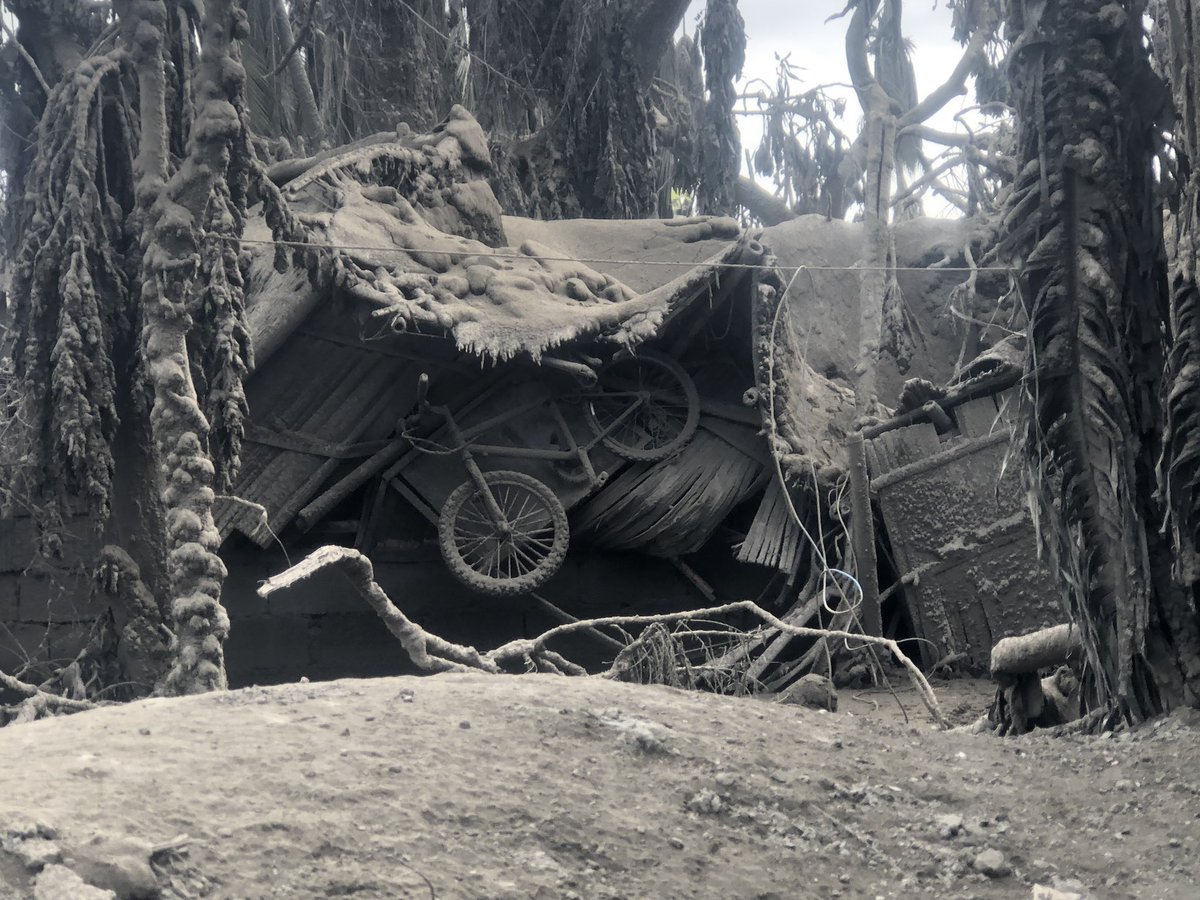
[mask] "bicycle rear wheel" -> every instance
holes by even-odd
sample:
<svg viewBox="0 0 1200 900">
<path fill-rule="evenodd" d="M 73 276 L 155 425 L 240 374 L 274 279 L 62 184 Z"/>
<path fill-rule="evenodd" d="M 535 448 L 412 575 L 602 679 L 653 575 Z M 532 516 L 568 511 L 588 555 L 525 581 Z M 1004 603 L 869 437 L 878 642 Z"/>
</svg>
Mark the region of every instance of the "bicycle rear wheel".
<svg viewBox="0 0 1200 900">
<path fill-rule="evenodd" d="M 638 355 L 616 359 L 599 369 L 597 385 L 585 402 L 585 411 L 589 424 L 605 446 L 626 459 L 644 461 L 663 460 L 679 452 L 695 434 L 699 421 L 699 397 L 694 382 L 680 364 L 668 356 L 644 349 Z"/>
</svg>

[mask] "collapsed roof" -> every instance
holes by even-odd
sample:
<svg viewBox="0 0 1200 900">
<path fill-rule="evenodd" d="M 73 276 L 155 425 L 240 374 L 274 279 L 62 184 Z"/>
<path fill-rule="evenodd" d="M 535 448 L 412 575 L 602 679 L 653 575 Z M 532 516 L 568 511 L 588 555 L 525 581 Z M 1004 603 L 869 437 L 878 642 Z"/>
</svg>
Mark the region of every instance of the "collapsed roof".
<svg viewBox="0 0 1200 900">
<path fill-rule="evenodd" d="M 733 220 L 701 218 L 651 223 L 579 222 L 551 227 L 503 216 L 483 175 L 488 164 L 484 134 L 466 111 L 456 106 L 439 130 L 429 135 L 405 135 L 352 147 L 321 160 L 283 185 L 284 198 L 320 257 L 314 279 L 301 267 L 275 271 L 268 214 L 249 221 L 244 239 L 257 250 L 248 288 L 248 314 L 259 357 L 269 356 L 301 319 L 335 288 L 362 301 L 395 330 L 447 331 L 462 351 L 493 362 L 525 354 L 536 360 L 553 348 L 589 336 L 631 347 L 655 335 L 674 307 L 691 298 L 728 263 L 761 261 L 762 255 Z M 602 272 L 576 257 L 598 256 L 624 254 L 629 261 Z M 638 273 L 637 266 L 668 261 L 648 278 Z M 612 273 L 630 277 L 631 285 Z"/>
<path fill-rule="evenodd" d="M 737 306 L 771 309 L 753 313 L 755 329 L 768 328 L 781 286 L 775 273 L 752 268 L 768 260 L 765 248 L 731 219 L 702 217 L 667 220 L 543 222 L 503 216 L 485 179 L 488 163 L 485 136 L 467 112 L 457 106 L 443 125 L 429 135 L 385 134 L 305 161 L 290 161 L 271 170 L 293 222 L 295 243 L 280 243 L 280 207 L 270 202 L 246 224 L 245 245 L 253 256 L 245 297 L 258 370 L 248 384 L 253 419 L 235 496 L 265 508 L 267 521 L 251 505 L 223 500 L 216 514 L 223 535 L 240 530 L 264 547 L 318 495 L 342 462 L 380 452 L 389 444 L 397 419 L 413 407 L 415 381 L 432 356 L 464 371 L 516 359 L 535 361 L 585 343 L 633 347 L 652 339 L 688 341 L 706 312 L 737 293 Z M 818 467 L 840 466 L 842 425 L 849 417 L 850 391 L 806 366 L 802 356 L 782 354 L 781 365 L 802 374 L 803 390 L 789 400 L 789 423 L 781 450 L 815 460 Z M 751 340 L 756 379 L 765 387 L 775 352 L 764 332 Z"/>
</svg>

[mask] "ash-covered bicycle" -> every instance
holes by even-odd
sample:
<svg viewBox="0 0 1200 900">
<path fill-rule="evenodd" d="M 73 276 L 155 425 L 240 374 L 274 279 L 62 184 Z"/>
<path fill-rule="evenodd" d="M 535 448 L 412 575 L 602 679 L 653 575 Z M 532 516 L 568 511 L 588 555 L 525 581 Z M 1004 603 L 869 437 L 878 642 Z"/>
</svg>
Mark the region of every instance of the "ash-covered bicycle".
<svg viewBox="0 0 1200 900">
<path fill-rule="evenodd" d="M 607 472 L 596 472 L 590 453 L 601 445 L 628 461 L 655 461 L 667 459 L 682 450 L 697 430 L 700 412 L 699 396 L 691 378 L 674 359 L 646 349 L 637 354 L 621 353 L 602 366 L 556 359 L 543 359 L 543 366 L 571 374 L 581 386 L 565 391 L 551 391 L 544 400 L 511 409 L 464 429 L 447 406 L 428 403 L 428 375 L 421 375 L 418 404 L 421 412 L 441 417 L 453 446 L 424 451 L 458 455 L 469 477 L 447 497 L 438 518 L 439 547 L 449 569 L 461 582 L 478 591 L 501 597 L 537 589 L 561 567 L 569 545 L 569 525 L 565 507 L 550 485 L 531 475 L 513 470 L 482 471 L 476 459 L 479 455 L 554 462 L 559 473 L 597 489 L 607 481 Z M 544 404 L 556 425 L 560 446 L 535 447 L 486 443 L 480 437 Z M 562 403 L 580 404 L 591 435 L 580 442 L 562 413 Z M 405 432 L 419 450 L 428 443 Z"/>
</svg>

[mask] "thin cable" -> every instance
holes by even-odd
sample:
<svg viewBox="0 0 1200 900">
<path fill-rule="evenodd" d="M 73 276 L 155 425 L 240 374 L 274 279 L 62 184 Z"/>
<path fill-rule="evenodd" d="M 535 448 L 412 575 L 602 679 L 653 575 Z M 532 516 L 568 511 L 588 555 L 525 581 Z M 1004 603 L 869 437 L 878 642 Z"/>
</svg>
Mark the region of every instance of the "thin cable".
<svg viewBox="0 0 1200 900">
<path fill-rule="evenodd" d="M 802 266 L 797 268 L 781 294 L 774 313 L 771 330 L 768 340 L 767 372 L 768 384 L 768 409 L 770 420 L 770 453 L 781 488 L 781 493 L 792 517 L 812 547 L 823 569 L 827 570 L 829 566 L 823 549 L 813 537 L 799 515 L 791 499 L 783 473 L 778 449 L 775 444 L 778 431 L 774 400 L 774 349 L 779 318 L 789 290 L 796 279 L 807 267 Z"/>
<path fill-rule="evenodd" d="M 847 578 L 858 591 L 858 600 L 852 603 L 842 595 L 847 605 L 840 609 L 833 609 L 828 604 L 827 595 L 822 597 L 822 604 L 828 612 L 835 615 L 842 612 L 853 613 L 862 605 L 865 595 L 860 583 L 857 578 L 844 570 L 833 568 L 827 568 L 824 575 L 841 575 Z"/>
<path fill-rule="evenodd" d="M 768 409 L 770 420 L 770 453 L 781 488 L 781 492 L 791 516 L 813 548 L 822 569 L 822 605 L 833 614 L 846 613 L 852 622 L 865 631 L 857 612 L 866 596 L 857 579 L 842 570 L 831 567 L 823 549 L 823 532 L 820 543 L 815 540 L 799 516 L 788 491 L 775 441 L 778 432 L 774 404 L 774 362 L 777 328 L 788 292 L 801 271 L 807 271 L 812 267 L 800 266 L 795 272 L 782 293 L 773 315 L 767 351 L 768 387 Z M 845 608 L 836 611 L 829 608 L 824 594 L 826 579 L 834 571 L 850 578 L 859 590 L 859 601 L 852 604 L 838 580 L 834 577 L 833 582 L 842 598 Z M 887 678 L 872 642 L 868 640 L 863 642 L 874 660 L 877 668 L 894 697 L 899 701 Z M 827 639 L 822 639 L 829 674 L 832 678 L 832 659 Z M 820 498 L 818 493 L 814 468 L 814 493 L 818 507 L 818 527 L 820 527 L 819 508 Z M 863 647 L 851 648 L 848 640 L 843 641 L 848 652 L 856 652 Z M 809 271 L 811 289 L 815 292 L 815 284 Z"/>
<path fill-rule="evenodd" d="M 425 253 L 455 256 L 518 260 L 575 262 L 579 263 L 640 266 L 671 266 L 692 269 L 707 265 L 730 269 L 769 271 L 845 271 L 850 272 L 873 271 L 926 272 L 932 273 L 981 271 L 1014 272 L 1015 268 L 1002 266 L 974 269 L 967 267 L 940 267 L 935 269 L 927 267 L 873 266 L 784 265 L 720 262 L 590 258 L 569 256 L 532 256 L 518 252 L 506 253 L 490 251 L 459 250 L 442 247 L 383 247 L 302 242 L 298 241 L 239 238 L 228 235 L 212 234 L 208 237 L 244 244 L 283 246 L 299 249 L 327 250 L 337 252 L 410 253 Z"/>
</svg>

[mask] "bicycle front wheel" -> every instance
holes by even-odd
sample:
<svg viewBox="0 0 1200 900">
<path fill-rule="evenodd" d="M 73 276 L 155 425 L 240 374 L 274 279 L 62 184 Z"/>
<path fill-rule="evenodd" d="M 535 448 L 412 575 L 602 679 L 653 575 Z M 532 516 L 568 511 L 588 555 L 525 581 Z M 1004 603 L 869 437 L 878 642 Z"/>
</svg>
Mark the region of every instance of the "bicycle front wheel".
<svg viewBox="0 0 1200 900">
<path fill-rule="evenodd" d="M 492 471 L 484 474 L 483 478 L 503 517 L 503 522 L 496 522 L 485 496 L 473 480 L 466 481 L 452 492 L 441 510 L 438 529 L 440 550 L 452 574 L 471 589 L 495 596 L 515 595 L 536 589 L 556 573 L 564 561 L 569 541 L 569 529 L 566 511 L 552 490 L 537 478 L 516 471 Z"/>
</svg>

